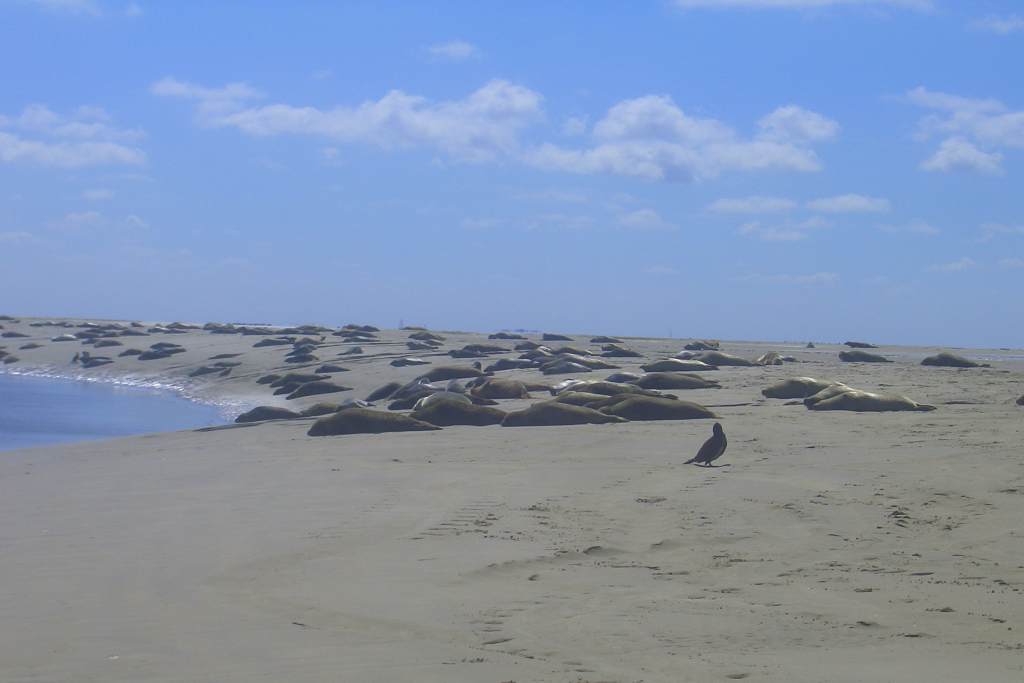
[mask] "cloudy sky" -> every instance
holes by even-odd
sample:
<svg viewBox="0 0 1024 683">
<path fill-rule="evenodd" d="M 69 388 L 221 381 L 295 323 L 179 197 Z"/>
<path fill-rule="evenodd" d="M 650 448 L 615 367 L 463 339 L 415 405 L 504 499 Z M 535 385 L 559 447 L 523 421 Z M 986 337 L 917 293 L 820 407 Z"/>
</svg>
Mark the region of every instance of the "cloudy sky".
<svg viewBox="0 0 1024 683">
<path fill-rule="evenodd" d="M 23 315 L 237 322 L 409 325 L 488 332 L 503 329 L 734 339 L 846 341 L 1020 348 L 1024 341 L 1024 15 L 1019 0 L 686 0 L 476 3 L 472 2 L 177 2 L 93 0 L 0 0 L 0 312 Z"/>
</svg>

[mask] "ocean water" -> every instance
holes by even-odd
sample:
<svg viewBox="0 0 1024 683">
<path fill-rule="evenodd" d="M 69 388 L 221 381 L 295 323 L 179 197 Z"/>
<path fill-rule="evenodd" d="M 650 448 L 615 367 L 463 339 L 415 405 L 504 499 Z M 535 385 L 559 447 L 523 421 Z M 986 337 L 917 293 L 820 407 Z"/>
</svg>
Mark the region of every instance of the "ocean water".
<svg viewBox="0 0 1024 683">
<path fill-rule="evenodd" d="M 167 391 L 91 382 L 0 374 L 0 451 L 43 445 L 203 427 L 226 423 L 215 407 L 194 403 L 180 398 Z"/>
</svg>

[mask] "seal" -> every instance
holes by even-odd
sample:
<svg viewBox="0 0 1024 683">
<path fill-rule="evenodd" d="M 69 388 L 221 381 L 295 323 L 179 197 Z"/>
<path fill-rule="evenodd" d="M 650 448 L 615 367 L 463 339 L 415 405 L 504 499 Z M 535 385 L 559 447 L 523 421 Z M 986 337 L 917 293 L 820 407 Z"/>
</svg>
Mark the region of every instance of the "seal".
<svg viewBox="0 0 1024 683">
<path fill-rule="evenodd" d="M 603 345 L 601 357 L 618 358 L 632 358 L 643 357 L 642 353 L 614 344 Z"/>
<path fill-rule="evenodd" d="M 697 351 L 714 351 L 719 350 L 720 347 L 719 342 L 708 340 L 695 340 L 684 345 L 684 350 Z"/>
<path fill-rule="evenodd" d="M 686 390 L 693 389 L 722 388 L 719 382 L 693 374 L 686 374 L 671 372 L 657 372 L 647 374 L 629 383 L 644 389 L 662 390 L 669 389 L 682 389 Z"/>
<path fill-rule="evenodd" d="M 858 349 L 878 348 L 877 346 L 869 343 L 864 342 L 852 341 L 848 341 L 843 344 L 851 348 Z"/>
<path fill-rule="evenodd" d="M 490 399 L 529 399 L 531 397 L 526 387 L 522 382 L 497 379 L 488 379 L 488 380 L 472 389 L 470 393 L 476 397 Z"/>
<path fill-rule="evenodd" d="M 921 365 L 932 366 L 967 368 L 990 367 L 990 364 L 981 364 L 963 357 L 947 352 L 942 352 L 936 355 L 927 357 L 921 361 Z"/>
<path fill-rule="evenodd" d="M 584 391 L 574 391 L 570 390 L 561 393 L 550 401 L 566 404 L 587 407 L 589 407 L 595 410 L 604 405 L 604 403 L 609 397 L 601 394 L 597 394 Z"/>
<path fill-rule="evenodd" d="M 710 365 L 717 366 L 734 366 L 749 367 L 754 365 L 753 361 L 718 351 L 709 351 L 696 356 L 695 359 Z"/>
<path fill-rule="evenodd" d="M 291 372 L 270 381 L 269 385 L 272 388 L 282 387 L 291 383 L 304 383 L 331 379 L 329 375 L 323 375 L 307 373 Z M 263 381 L 272 375 L 262 377 L 259 383 L 265 383 Z"/>
<path fill-rule="evenodd" d="M 240 423 L 255 422 L 259 421 L 285 419 L 294 419 L 302 416 L 298 413 L 288 409 L 274 406 L 259 406 L 247 412 L 241 414 L 235 418 L 234 423 Z"/>
<path fill-rule="evenodd" d="M 920 404 L 902 395 L 889 393 L 883 394 L 867 392 L 847 388 L 848 390 L 824 399 L 807 404 L 813 397 L 804 400 L 804 404 L 811 410 L 821 411 L 830 410 L 840 410 L 862 412 L 919 411 L 931 411 L 936 410 L 935 406 Z"/>
<path fill-rule="evenodd" d="M 590 343 L 595 344 L 619 344 L 623 343 L 622 340 L 613 337 L 605 336 L 598 336 L 590 339 Z"/>
<path fill-rule="evenodd" d="M 365 408 L 352 408 L 317 419 L 306 434 L 310 436 L 321 436 L 414 431 L 426 431 L 439 430 L 439 427 L 400 414 Z"/>
<path fill-rule="evenodd" d="M 542 370 L 543 374 L 548 375 L 582 373 L 587 373 L 592 372 L 592 369 L 584 365 L 567 360 L 561 360 L 544 365 Z"/>
<path fill-rule="evenodd" d="M 625 383 L 640 379 L 640 376 L 634 373 L 626 372 L 618 372 L 608 376 L 604 381 L 616 383 Z"/>
<path fill-rule="evenodd" d="M 333 364 L 324 364 L 319 367 L 314 371 L 317 373 L 333 373 L 346 372 L 350 371 L 349 368 Z"/>
<path fill-rule="evenodd" d="M 506 412 L 496 408 L 485 406 L 479 406 L 461 401 L 441 400 L 423 409 L 418 409 L 409 416 L 414 419 L 440 427 L 463 425 L 476 426 L 484 426 L 500 424 L 506 416 Z"/>
<path fill-rule="evenodd" d="M 546 333 L 542 335 L 542 341 L 575 341 L 571 337 L 559 334 L 554 334 Z"/>
<path fill-rule="evenodd" d="M 454 379 L 466 379 L 487 376 L 487 373 L 475 368 L 470 367 L 448 366 L 438 366 L 433 368 L 428 372 L 418 377 L 417 379 L 425 379 L 430 382 L 442 381 Z"/>
<path fill-rule="evenodd" d="M 819 380 L 808 377 L 797 377 L 776 383 L 762 390 L 761 394 L 767 398 L 788 399 L 805 399 L 837 384 L 838 383 L 826 380 Z"/>
<path fill-rule="evenodd" d="M 472 404 L 472 400 L 464 394 L 448 391 L 443 391 L 439 392 L 435 392 L 427 396 L 420 399 L 414 404 L 413 409 L 415 411 L 423 410 L 440 401 L 453 401 Z"/>
<path fill-rule="evenodd" d="M 678 420 L 718 418 L 715 414 L 704 406 L 691 402 L 648 396 L 632 396 L 612 405 L 607 405 L 601 408 L 599 412 L 624 418 L 631 421 Z"/>
<path fill-rule="evenodd" d="M 646 372 L 664 372 L 668 371 L 685 372 L 698 372 L 703 371 L 718 370 L 718 367 L 698 360 L 685 360 L 673 358 L 650 362 L 640 366 L 640 369 Z"/>
<path fill-rule="evenodd" d="M 421 365 L 430 364 L 430 361 L 427 361 L 421 358 L 411 357 L 403 357 L 391 361 L 390 364 L 395 367 L 416 366 Z"/>
<path fill-rule="evenodd" d="M 508 413 L 500 424 L 504 427 L 540 426 L 551 426 L 589 424 L 601 424 L 627 421 L 620 417 L 606 414 L 588 408 L 548 401 L 535 404 L 525 410 Z"/>
<path fill-rule="evenodd" d="M 402 383 L 396 381 L 392 381 L 370 393 L 366 398 L 365 401 L 370 402 L 388 398 L 403 386 Z"/>
<path fill-rule="evenodd" d="M 696 456 L 683 464 L 698 464 L 703 463 L 704 466 L 710 466 L 711 462 L 719 458 L 725 451 L 728 444 L 726 436 L 720 423 L 716 422 L 713 426 L 713 435 L 708 439 L 705 442 L 699 450 Z"/>
<path fill-rule="evenodd" d="M 292 400 L 308 396 L 317 395 L 347 391 L 352 391 L 351 387 L 342 386 L 329 381 L 314 381 L 312 382 L 302 383 L 298 388 L 286 397 L 287 400 Z"/>
<path fill-rule="evenodd" d="M 844 362 L 858 362 L 881 363 L 888 363 L 894 362 L 880 355 L 874 354 L 859 350 L 854 350 L 850 351 L 844 351 L 839 353 L 840 360 Z"/>
<path fill-rule="evenodd" d="M 1020 406 L 1024 406 L 1024 395 L 1021 396 L 1021 397 L 1016 400 L 1016 405 Z"/>
</svg>

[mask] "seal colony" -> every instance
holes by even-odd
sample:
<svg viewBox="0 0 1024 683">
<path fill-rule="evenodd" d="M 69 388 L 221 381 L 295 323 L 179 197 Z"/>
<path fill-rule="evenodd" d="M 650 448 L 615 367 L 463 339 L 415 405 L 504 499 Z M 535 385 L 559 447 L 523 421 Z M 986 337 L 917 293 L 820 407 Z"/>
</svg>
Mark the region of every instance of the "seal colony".
<svg viewBox="0 0 1024 683">
<path fill-rule="evenodd" d="M 758 392 L 767 399 L 797 399 L 810 410 L 867 412 L 932 411 L 936 406 L 893 390 L 876 391 L 870 364 L 894 364 L 873 343 L 853 342 L 837 345 L 794 344 L 743 352 L 743 346 L 705 339 L 674 342 L 585 335 L 498 333 L 487 336 L 413 328 L 383 331 L 371 325 L 349 324 L 336 329 L 314 324 L 280 328 L 254 325 L 75 321 L 8 320 L 2 338 L 18 340 L 18 357 L 0 346 L 0 355 L 8 367 L 44 366 L 58 374 L 91 372 L 86 376 L 117 377 L 159 374 L 184 378 L 195 393 L 229 391 L 245 396 L 249 407 L 231 416 L 238 422 L 317 419 L 307 430 L 310 436 L 384 432 L 458 426 L 542 426 L 726 418 L 707 406 L 718 402 L 717 392 L 759 382 L 751 376 L 765 375 Z M 838 367 L 848 364 L 841 380 L 799 376 L 785 368 L 820 363 L 837 350 Z M 990 365 L 945 351 L 923 357 L 919 365 L 984 371 Z M 126 347 L 115 356 L 93 354 L 89 349 Z"/>
<path fill-rule="evenodd" d="M 222 402 L 239 424 L 5 452 L 0 461 L 0 501 L 4 543 L 18 552 L 0 554 L 4 673 L 11 680 L 195 680 L 280 678 L 305 683 L 339 677 L 393 681 L 648 681 L 1017 680 L 1024 657 L 1024 622 L 1015 606 L 1024 582 L 1024 536 L 1014 532 L 1024 512 L 1023 354 L 1019 351 L 892 347 L 866 348 L 892 362 L 844 362 L 837 355 L 853 347 L 819 342 L 770 343 L 571 334 L 546 342 L 539 332 L 474 333 L 351 326 L 191 326 L 121 321 L 33 320 L 1 323 L 17 335 L 0 339 L 12 360 L 3 371 L 169 386 L 198 399 Z M 987 368 L 964 364 L 921 364 L 944 351 Z M 543 366 L 566 361 L 586 370 L 545 375 Z"/>
</svg>

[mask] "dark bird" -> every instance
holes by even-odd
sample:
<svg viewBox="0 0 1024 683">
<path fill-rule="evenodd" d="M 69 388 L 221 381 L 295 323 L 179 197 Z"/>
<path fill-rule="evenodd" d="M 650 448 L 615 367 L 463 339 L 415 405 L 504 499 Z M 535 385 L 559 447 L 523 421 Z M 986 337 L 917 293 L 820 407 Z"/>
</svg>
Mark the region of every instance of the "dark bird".
<svg viewBox="0 0 1024 683">
<path fill-rule="evenodd" d="M 713 427 L 713 434 L 702 446 L 696 456 L 683 464 L 689 464 L 694 463 L 709 466 L 711 462 L 717 459 L 724 454 L 728 444 L 727 439 L 721 424 L 716 422 Z"/>
</svg>

